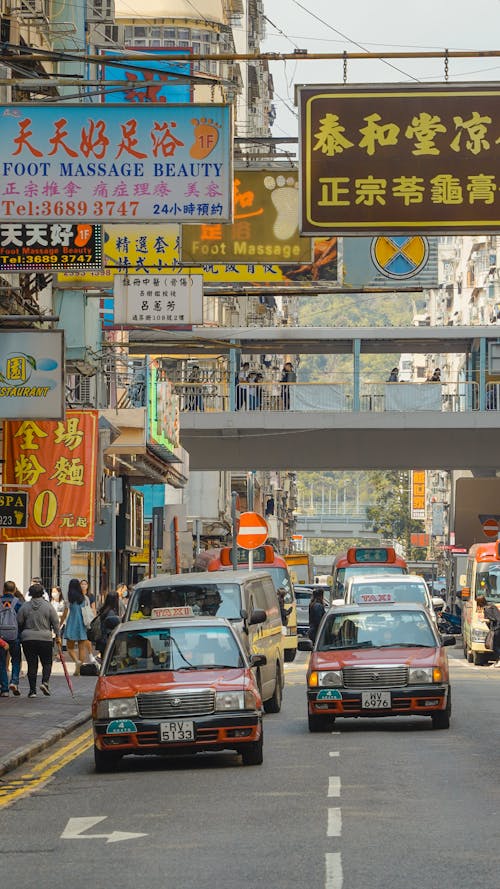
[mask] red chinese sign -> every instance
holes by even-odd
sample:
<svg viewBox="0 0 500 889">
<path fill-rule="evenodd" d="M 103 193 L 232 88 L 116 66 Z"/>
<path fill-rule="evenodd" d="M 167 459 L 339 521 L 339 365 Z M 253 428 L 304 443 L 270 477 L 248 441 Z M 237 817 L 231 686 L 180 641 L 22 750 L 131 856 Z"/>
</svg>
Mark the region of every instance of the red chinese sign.
<svg viewBox="0 0 500 889">
<path fill-rule="evenodd" d="M 96 491 L 96 474 L 98 431 L 98 411 L 83 411 L 67 411 L 63 421 L 43 421 L 31 420 L 5 421 L 3 434 L 4 484 L 28 486 L 28 523 L 26 529 L 1 528 L 0 539 L 4 541 L 53 540 L 93 540 Z"/>
</svg>

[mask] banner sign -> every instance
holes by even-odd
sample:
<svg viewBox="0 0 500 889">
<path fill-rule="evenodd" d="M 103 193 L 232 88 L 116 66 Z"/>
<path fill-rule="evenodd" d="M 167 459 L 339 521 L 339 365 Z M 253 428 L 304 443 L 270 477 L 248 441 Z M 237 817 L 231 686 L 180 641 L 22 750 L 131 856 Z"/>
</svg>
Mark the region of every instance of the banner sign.
<svg viewBox="0 0 500 889">
<path fill-rule="evenodd" d="M 426 516 L 426 470 L 412 470 L 410 474 L 410 492 L 411 514 L 411 518 L 417 520 L 425 520 Z"/>
<path fill-rule="evenodd" d="M 405 287 L 413 285 L 417 288 L 434 288 L 439 286 L 438 263 L 438 238 L 426 238 L 422 236 L 408 234 L 403 236 L 387 235 L 373 238 L 367 237 L 343 237 L 342 242 L 342 255 L 343 285 L 354 290 L 366 287 L 392 287 L 397 280 Z"/>
<path fill-rule="evenodd" d="M 232 224 L 224 225 L 218 222 L 183 226 L 181 256 L 183 263 L 223 262 L 228 263 L 252 263 L 264 261 L 283 263 L 310 262 L 312 254 L 312 244 L 310 239 L 300 238 L 298 224 L 299 187 L 297 170 L 246 170 L 235 170 L 233 190 L 234 220 Z"/>
<path fill-rule="evenodd" d="M 0 330 L 0 418 L 5 419 L 36 418 L 60 419 L 64 417 L 64 331 L 19 330 Z"/>
<path fill-rule="evenodd" d="M 133 220 L 154 222 L 175 221 L 201 222 L 208 218 L 226 222 L 232 218 L 232 154 L 231 105 L 118 105 L 106 104 L 105 108 L 97 105 L 32 105 L 0 106 L 2 137 L 0 145 L 0 175 L 3 185 L 0 201 L 0 221 L 80 221 L 90 218 L 96 222 Z"/>
<path fill-rule="evenodd" d="M 163 47 L 153 48 L 149 47 L 146 52 L 151 55 L 151 59 L 134 61 L 129 59 L 118 66 L 104 63 L 101 68 L 103 82 L 123 80 L 123 91 L 112 87 L 109 93 L 104 93 L 101 100 L 107 103 L 108 97 L 112 103 L 157 103 L 164 104 L 187 103 L 192 101 L 192 87 L 189 78 L 192 67 L 191 62 L 158 60 L 154 58 L 156 52 L 164 56 L 168 54 L 191 53 L 193 48 L 169 48 Z M 122 52 L 105 49 L 103 53 L 104 60 L 115 57 L 122 58 Z M 144 47 L 127 46 L 127 54 L 136 51 L 144 55 Z M 178 74 L 184 75 L 183 82 L 179 82 Z"/>
<path fill-rule="evenodd" d="M 94 515 L 96 495 L 96 476 L 98 433 L 98 411 L 67 411 L 64 420 L 58 422 L 29 420 L 4 422 L 3 435 L 3 481 L 6 486 L 16 484 L 29 487 L 28 522 L 25 530 L 5 526 L 0 529 L 0 539 L 4 541 L 67 540 L 92 539 L 94 531 Z"/>
<path fill-rule="evenodd" d="M 101 226 L 85 224 L 19 223 L 10 224 L 0 224 L 0 271 L 22 272 L 29 271 L 44 273 L 72 268 L 85 269 L 102 269 Z"/>
<path fill-rule="evenodd" d="M 500 138 L 500 88 L 492 84 L 463 85 L 459 83 L 427 86 L 416 85 L 299 86 L 302 196 L 300 231 L 306 235 L 422 231 L 448 233 L 488 231 L 498 228 L 500 221 L 497 193 L 500 183 L 497 167 Z"/>
<path fill-rule="evenodd" d="M 203 323 L 203 275 L 191 275 L 180 273 L 176 275 L 162 275 L 148 276 L 132 274 L 128 277 L 116 275 L 114 279 L 114 325 L 153 326 L 183 326 Z"/>
<path fill-rule="evenodd" d="M 179 445 L 179 401 L 172 384 L 168 379 L 165 371 L 158 367 L 154 361 L 148 367 L 147 385 L 148 391 L 147 414 L 148 445 L 154 451 L 156 445 L 160 450 L 160 457 L 162 449 L 172 453 Z"/>
</svg>

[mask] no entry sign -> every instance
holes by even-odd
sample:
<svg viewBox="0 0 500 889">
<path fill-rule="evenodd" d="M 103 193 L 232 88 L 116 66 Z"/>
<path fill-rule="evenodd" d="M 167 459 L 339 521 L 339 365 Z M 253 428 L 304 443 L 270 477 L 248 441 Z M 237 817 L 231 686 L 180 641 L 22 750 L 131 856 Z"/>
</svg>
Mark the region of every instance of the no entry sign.
<svg viewBox="0 0 500 889">
<path fill-rule="evenodd" d="M 239 530 L 236 538 L 237 545 L 247 550 L 252 550 L 265 543 L 268 536 L 268 528 L 265 519 L 260 515 L 254 512 L 245 512 L 240 515 L 239 524 Z"/>
</svg>

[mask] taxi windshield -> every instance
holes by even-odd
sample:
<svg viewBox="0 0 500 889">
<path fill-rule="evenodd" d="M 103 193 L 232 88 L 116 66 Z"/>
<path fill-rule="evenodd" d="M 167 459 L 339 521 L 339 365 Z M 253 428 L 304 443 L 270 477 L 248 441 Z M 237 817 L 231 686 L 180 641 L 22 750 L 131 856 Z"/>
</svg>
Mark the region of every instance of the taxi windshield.
<svg viewBox="0 0 500 889">
<path fill-rule="evenodd" d="M 353 583 L 351 588 L 352 598 L 352 602 L 358 604 L 372 604 L 377 601 L 427 604 L 426 589 L 423 584 L 416 582 L 392 583 L 385 582 L 377 583 L 375 579 L 370 583 Z"/>
<path fill-rule="evenodd" d="M 489 603 L 495 604 L 500 603 L 500 563 L 478 563 L 477 568 L 476 591 L 476 595 L 484 595 Z"/>
<path fill-rule="evenodd" d="M 112 676 L 133 673 L 213 669 L 218 667 L 239 668 L 244 667 L 242 654 L 232 633 L 227 627 L 194 627 L 186 626 L 141 630 L 136 632 L 132 629 L 120 632 L 116 635 L 107 655 L 102 675 Z"/>
<path fill-rule="evenodd" d="M 357 612 L 336 614 L 332 613 L 325 618 L 317 645 L 317 651 L 325 651 L 357 648 L 414 647 L 434 647 L 438 644 L 427 617 L 422 611 L 409 611 L 371 610 L 367 608 Z"/>
<path fill-rule="evenodd" d="M 127 613 L 127 619 L 131 620 L 154 617 L 154 609 L 187 607 L 194 616 L 214 616 L 240 620 L 241 601 L 240 588 L 238 584 L 232 583 L 200 583 L 193 580 L 193 584 L 165 585 L 137 589 L 132 593 L 131 604 Z"/>
</svg>

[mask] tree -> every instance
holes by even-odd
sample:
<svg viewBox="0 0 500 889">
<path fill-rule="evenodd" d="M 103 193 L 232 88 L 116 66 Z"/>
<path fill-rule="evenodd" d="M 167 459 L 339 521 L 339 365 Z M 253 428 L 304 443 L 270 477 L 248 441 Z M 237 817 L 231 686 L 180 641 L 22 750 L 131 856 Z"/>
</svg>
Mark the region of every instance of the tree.
<svg viewBox="0 0 500 889">
<path fill-rule="evenodd" d="M 411 518 L 409 494 L 409 471 L 389 471 L 387 472 L 376 472 L 372 473 L 373 483 L 374 503 L 367 511 L 368 520 L 371 522 L 373 531 L 384 538 L 396 541 L 403 546 L 407 559 L 415 558 L 411 544 L 411 533 L 421 533 L 425 530 L 422 522 Z M 416 549 L 421 558 L 422 549 Z"/>
</svg>

